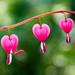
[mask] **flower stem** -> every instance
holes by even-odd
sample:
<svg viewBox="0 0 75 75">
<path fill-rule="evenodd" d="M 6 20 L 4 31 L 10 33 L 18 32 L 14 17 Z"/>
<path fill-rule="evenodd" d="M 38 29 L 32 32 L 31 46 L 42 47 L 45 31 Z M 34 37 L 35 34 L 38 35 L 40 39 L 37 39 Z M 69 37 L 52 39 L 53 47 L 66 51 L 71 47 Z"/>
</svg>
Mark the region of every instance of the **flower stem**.
<svg viewBox="0 0 75 75">
<path fill-rule="evenodd" d="M 18 23 L 7 26 L 5 26 L 1 28 L 0 27 L 1 32 L 2 30 L 6 30 L 12 28 L 22 25 L 34 20 L 34 19 L 44 17 L 42 16 L 47 16 L 51 14 L 63 13 L 61 14 L 66 13 L 75 14 L 75 11 L 63 10 L 58 11 L 48 12 L 35 16 L 32 17 L 22 21 Z"/>
</svg>

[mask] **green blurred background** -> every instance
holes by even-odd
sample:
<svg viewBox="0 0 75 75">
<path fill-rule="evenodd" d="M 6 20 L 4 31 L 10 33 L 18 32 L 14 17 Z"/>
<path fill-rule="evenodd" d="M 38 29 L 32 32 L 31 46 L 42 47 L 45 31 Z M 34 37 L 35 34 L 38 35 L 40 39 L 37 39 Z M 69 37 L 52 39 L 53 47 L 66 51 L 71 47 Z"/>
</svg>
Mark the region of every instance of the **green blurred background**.
<svg viewBox="0 0 75 75">
<path fill-rule="evenodd" d="M 13 61 L 11 65 L 6 65 L 6 60 L 7 56 L 0 44 L 0 75 L 75 75 L 75 35 L 75 30 L 74 32 L 75 26 L 73 29 L 70 34 L 72 39 L 71 43 L 67 45 L 65 41 L 65 33 L 63 33 L 61 29 L 58 27 L 58 23 L 60 19 L 64 17 L 64 15 L 62 14 L 55 14 L 53 15 L 49 15 L 40 19 L 41 21 L 41 23 L 47 23 L 51 28 L 51 33 L 49 37 L 46 42 L 47 52 L 45 55 L 42 55 L 40 51 L 40 43 L 34 36 L 32 32 L 32 28 L 35 23 L 38 23 L 38 21 L 37 19 L 28 23 L 25 24 L 18 27 L 3 31 L 0 31 L 0 39 L 1 39 L 3 35 L 10 34 L 17 34 L 19 38 L 19 45 L 17 49 L 17 50 L 22 49 L 26 50 L 25 51 L 25 53 L 18 55 L 13 55 Z M 17 23 L 33 16 L 50 11 L 63 10 L 75 10 L 75 1 L 73 0 L 0 0 L 0 27 L 7 26 L 12 24 Z M 75 19 L 75 15 L 69 14 L 67 14 L 67 17 L 71 17 L 71 18 Z"/>
</svg>

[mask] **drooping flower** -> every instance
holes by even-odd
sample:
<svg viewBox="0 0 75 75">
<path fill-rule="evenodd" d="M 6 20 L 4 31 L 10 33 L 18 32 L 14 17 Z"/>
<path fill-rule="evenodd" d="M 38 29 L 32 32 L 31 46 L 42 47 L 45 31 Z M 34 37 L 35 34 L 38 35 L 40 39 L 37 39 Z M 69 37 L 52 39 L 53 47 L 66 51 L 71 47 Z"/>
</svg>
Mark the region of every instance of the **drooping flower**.
<svg viewBox="0 0 75 75">
<path fill-rule="evenodd" d="M 34 35 L 41 43 L 41 50 L 43 54 L 44 52 L 45 54 L 46 50 L 45 42 L 48 37 L 50 33 L 50 27 L 46 24 L 41 24 L 43 25 L 37 24 L 35 24 L 32 29 L 32 31 Z"/>
<path fill-rule="evenodd" d="M 2 47 L 7 54 L 7 57 L 6 64 L 11 64 L 12 60 L 12 54 L 19 54 L 24 52 L 24 50 L 20 50 L 16 52 L 15 52 L 17 48 L 19 41 L 18 36 L 14 34 L 13 34 L 9 36 L 8 35 L 4 35 L 1 40 L 1 43 Z"/>
<path fill-rule="evenodd" d="M 72 19 L 70 18 L 68 18 L 64 19 L 66 18 L 62 19 L 59 21 L 59 26 L 66 34 L 66 42 L 69 43 L 71 42 L 71 39 L 69 34 L 71 31 L 73 27 L 74 23 Z"/>
</svg>

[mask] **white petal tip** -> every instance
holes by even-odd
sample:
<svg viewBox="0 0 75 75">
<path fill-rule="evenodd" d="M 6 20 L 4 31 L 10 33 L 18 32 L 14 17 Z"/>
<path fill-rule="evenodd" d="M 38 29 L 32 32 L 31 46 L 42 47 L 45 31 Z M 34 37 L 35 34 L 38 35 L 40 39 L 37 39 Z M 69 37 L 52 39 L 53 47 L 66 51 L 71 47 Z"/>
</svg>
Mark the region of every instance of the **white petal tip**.
<svg viewBox="0 0 75 75">
<path fill-rule="evenodd" d="M 45 43 L 41 42 L 41 51 L 44 55 L 46 52 L 46 48 Z"/>
<path fill-rule="evenodd" d="M 12 54 L 8 54 L 6 62 L 6 64 L 10 65 L 12 61 Z"/>
</svg>

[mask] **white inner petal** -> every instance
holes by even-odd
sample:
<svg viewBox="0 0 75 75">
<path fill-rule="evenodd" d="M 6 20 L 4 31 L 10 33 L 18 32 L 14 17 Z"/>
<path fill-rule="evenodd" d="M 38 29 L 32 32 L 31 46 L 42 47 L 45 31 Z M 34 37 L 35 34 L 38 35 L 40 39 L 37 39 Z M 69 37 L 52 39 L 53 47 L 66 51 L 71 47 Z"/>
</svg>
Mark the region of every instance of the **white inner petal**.
<svg viewBox="0 0 75 75">
<path fill-rule="evenodd" d="M 12 61 L 12 54 L 10 52 L 9 57 L 9 61 L 8 65 L 10 65 Z"/>
<path fill-rule="evenodd" d="M 44 52 L 43 41 L 42 43 L 41 41 L 41 48 L 43 54 Z"/>
</svg>

